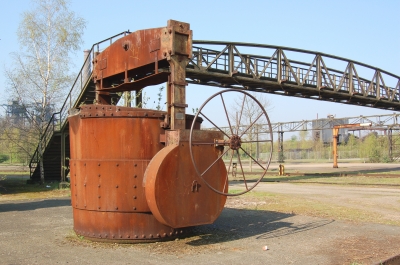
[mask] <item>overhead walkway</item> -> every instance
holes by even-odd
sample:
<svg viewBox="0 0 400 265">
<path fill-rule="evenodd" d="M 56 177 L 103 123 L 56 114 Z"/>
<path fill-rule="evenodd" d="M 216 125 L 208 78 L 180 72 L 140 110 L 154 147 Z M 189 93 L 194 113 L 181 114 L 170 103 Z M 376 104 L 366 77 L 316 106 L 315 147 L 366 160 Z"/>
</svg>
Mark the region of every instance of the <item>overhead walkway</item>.
<svg viewBox="0 0 400 265">
<path fill-rule="evenodd" d="M 369 65 L 339 57 L 322 53 L 278 46 L 242 43 L 207 41 L 193 41 L 193 55 L 186 69 L 186 82 L 193 84 L 254 91 L 273 94 L 334 102 L 346 104 L 398 111 L 400 110 L 400 77 L 391 73 Z M 69 143 L 68 132 L 69 128 L 67 118 L 69 109 L 78 107 L 83 104 L 93 104 L 95 99 L 95 88 L 91 76 L 91 60 L 95 57 L 95 53 L 101 51 L 118 39 L 131 32 L 124 32 L 93 45 L 64 103 L 59 112 L 54 113 L 30 162 L 31 177 L 33 181 L 40 179 L 39 163 L 40 159 L 40 145 L 43 150 L 43 157 L 45 180 L 64 180 L 68 172 Z M 119 96 L 114 93 L 112 101 L 116 104 L 119 100 Z M 164 69 L 160 68 L 159 72 L 169 72 L 168 68 Z"/>
</svg>

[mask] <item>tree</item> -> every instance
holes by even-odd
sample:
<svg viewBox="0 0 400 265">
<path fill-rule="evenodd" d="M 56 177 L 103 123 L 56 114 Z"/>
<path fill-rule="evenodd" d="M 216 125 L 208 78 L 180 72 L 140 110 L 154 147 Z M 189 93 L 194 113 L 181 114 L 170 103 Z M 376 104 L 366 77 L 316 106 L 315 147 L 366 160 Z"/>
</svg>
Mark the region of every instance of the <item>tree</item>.
<svg viewBox="0 0 400 265">
<path fill-rule="evenodd" d="M 68 0 L 33 0 L 34 9 L 23 13 L 17 34 L 20 45 L 20 51 L 12 54 L 13 66 L 5 69 L 6 76 L 12 100 L 17 100 L 25 109 L 28 122 L 34 129 L 34 133 L 40 137 L 52 113 L 63 101 L 66 93 L 70 87 L 74 77 L 69 70 L 72 53 L 78 51 L 82 43 L 82 35 L 86 23 L 84 19 L 79 17 L 73 12 L 68 9 L 69 5 Z M 39 149 L 41 180 L 44 181 L 43 160 L 42 162 L 43 148 L 39 143 Z M 20 129 L 19 124 L 12 124 Z"/>
</svg>

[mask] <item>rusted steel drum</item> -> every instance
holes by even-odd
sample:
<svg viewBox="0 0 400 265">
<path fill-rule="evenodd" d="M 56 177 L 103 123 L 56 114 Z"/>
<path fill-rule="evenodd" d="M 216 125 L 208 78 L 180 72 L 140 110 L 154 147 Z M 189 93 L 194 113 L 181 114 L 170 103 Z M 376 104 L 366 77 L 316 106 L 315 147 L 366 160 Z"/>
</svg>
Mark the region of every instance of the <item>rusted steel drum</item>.
<svg viewBox="0 0 400 265">
<path fill-rule="evenodd" d="M 224 207 L 226 201 L 226 197 L 219 194 L 210 189 L 196 173 L 189 151 L 189 130 L 181 130 L 177 131 L 167 131 L 167 140 L 168 146 L 157 153 L 148 166 L 145 175 L 145 189 L 147 201 L 150 208 L 157 220 L 164 224 L 175 228 L 193 226 L 213 223 L 219 216 Z M 198 166 L 205 172 L 203 178 L 220 190 L 227 192 L 228 186 L 227 171 L 223 160 L 218 158 L 222 155 L 223 147 L 217 149 L 213 143 L 215 139 L 223 139 L 223 133 L 219 131 L 202 131 L 198 130 L 194 137 L 195 141 L 211 143 L 193 147 L 195 156 L 198 157 L 200 162 Z"/>
<path fill-rule="evenodd" d="M 144 173 L 150 161 L 165 145 L 160 140 L 165 132 L 160 125 L 164 118 L 165 112 L 160 111 L 105 105 L 86 105 L 69 115 L 70 137 L 70 165 L 71 199 L 73 209 L 74 229 L 77 234 L 92 240 L 123 242 L 157 241 L 168 239 L 185 232 L 185 229 L 173 228 L 159 222 L 151 212 L 146 200 L 143 184 Z"/>
</svg>

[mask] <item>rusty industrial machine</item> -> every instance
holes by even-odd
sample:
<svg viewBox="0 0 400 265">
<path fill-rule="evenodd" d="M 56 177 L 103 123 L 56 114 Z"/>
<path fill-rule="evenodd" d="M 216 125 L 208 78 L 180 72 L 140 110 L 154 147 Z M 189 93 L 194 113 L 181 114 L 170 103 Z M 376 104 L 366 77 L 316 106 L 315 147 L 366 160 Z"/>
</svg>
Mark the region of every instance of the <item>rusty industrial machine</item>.
<svg viewBox="0 0 400 265">
<path fill-rule="evenodd" d="M 239 195 L 251 190 L 261 181 L 269 166 L 272 150 L 272 131 L 261 139 L 252 139 L 248 137 L 255 128 L 257 121 L 270 122 L 265 109 L 253 96 L 243 91 L 236 91 L 243 97 L 235 121 L 231 121 L 225 106 L 225 93 L 233 93 L 232 90 L 223 90 L 213 95 L 200 107 L 195 115 L 186 114 L 185 93 L 186 89 L 185 68 L 192 55 L 192 31 L 187 23 L 170 20 L 166 27 L 136 31 L 116 41 L 93 59 L 93 75 L 96 97 L 95 103 L 70 110 L 69 120 L 70 128 L 70 174 L 74 227 L 76 233 L 89 239 L 128 243 L 167 240 L 185 233 L 189 227 L 213 223 L 219 216 L 229 195 Z M 112 95 L 118 92 L 133 91 L 139 92 L 144 87 L 167 83 L 167 109 L 164 111 L 113 105 Z M 224 110 L 221 114 L 229 123 L 229 131 L 222 131 L 205 111 L 211 100 L 220 100 Z M 248 103 L 259 108 L 256 119 L 245 127 L 239 125 L 243 115 L 243 107 Z M 269 154 L 263 159 L 255 158 L 243 147 L 257 142 L 257 147 Z M 243 155 L 249 155 L 249 161 L 259 169 L 250 175 L 245 172 L 251 169 L 242 162 Z M 229 191 L 229 179 L 235 168 L 236 184 L 243 188 Z M 201 130 L 202 122 L 208 122 L 216 127 L 211 130 Z"/>
</svg>

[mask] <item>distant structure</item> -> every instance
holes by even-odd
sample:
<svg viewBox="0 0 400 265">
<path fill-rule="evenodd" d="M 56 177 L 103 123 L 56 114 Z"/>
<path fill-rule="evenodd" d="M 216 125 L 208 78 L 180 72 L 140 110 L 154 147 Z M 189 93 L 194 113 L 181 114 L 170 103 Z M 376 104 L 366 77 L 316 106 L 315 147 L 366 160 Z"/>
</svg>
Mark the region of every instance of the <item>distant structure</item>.
<svg viewBox="0 0 400 265">
<path fill-rule="evenodd" d="M 323 119 L 317 119 L 312 121 L 312 136 L 314 141 L 323 142 L 324 144 L 331 143 L 332 143 L 333 139 L 333 134 L 332 130 L 333 126 L 343 124 L 349 124 L 349 118 L 337 119 L 332 115 L 328 115 L 327 118 Z M 343 129 L 339 129 L 339 143 L 345 142 L 346 143 L 347 142 L 349 137 L 348 130 L 347 128 L 341 128 Z"/>
<path fill-rule="evenodd" d="M 51 119 L 54 109 L 54 105 L 52 104 L 47 106 L 44 114 L 43 121 L 41 121 L 41 105 L 39 104 L 34 105 L 30 105 L 26 107 L 17 101 L 10 101 L 6 107 L 6 116 L 12 124 L 27 124 L 32 122 L 32 118 L 37 122 L 47 122 Z M 33 114 L 29 118 L 28 112 Z"/>
</svg>

